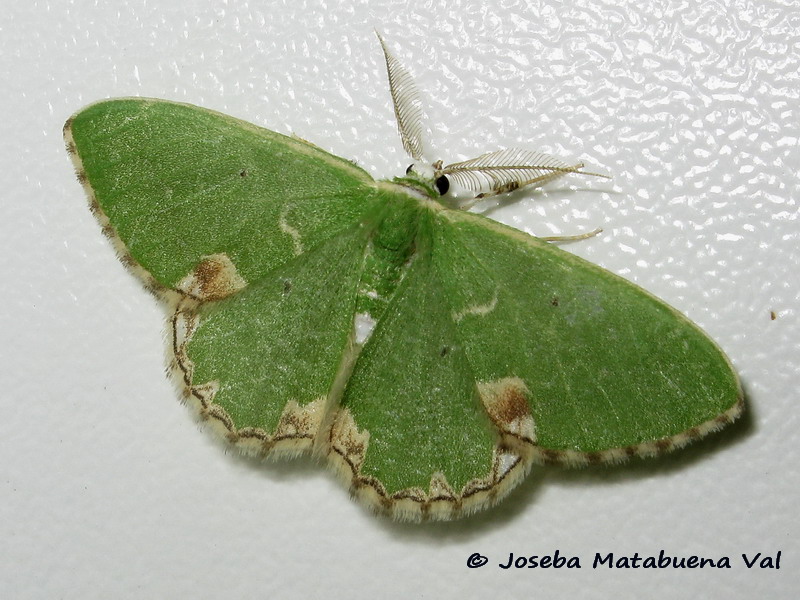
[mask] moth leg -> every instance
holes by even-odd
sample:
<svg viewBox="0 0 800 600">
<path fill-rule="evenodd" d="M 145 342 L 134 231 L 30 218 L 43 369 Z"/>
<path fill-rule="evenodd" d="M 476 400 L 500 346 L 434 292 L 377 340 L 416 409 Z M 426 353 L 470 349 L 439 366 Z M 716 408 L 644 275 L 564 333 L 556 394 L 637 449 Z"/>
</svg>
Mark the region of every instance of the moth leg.
<svg viewBox="0 0 800 600">
<path fill-rule="evenodd" d="M 552 181 L 565 175 L 567 173 L 558 173 L 556 174 L 548 174 L 547 176 L 525 181 L 511 181 L 487 191 L 478 194 L 471 200 L 461 206 L 461 210 L 468 210 L 483 200 L 499 195 L 513 192 L 523 187 L 539 185 Z"/>
<path fill-rule="evenodd" d="M 549 242 L 563 242 L 584 240 L 595 236 L 601 233 L 604 230 L 601 228 L 597 228 L 592 231 L 580 234 L 561 236 L 555 236 L 539 237 L 538 239 Z"/>
</svg>

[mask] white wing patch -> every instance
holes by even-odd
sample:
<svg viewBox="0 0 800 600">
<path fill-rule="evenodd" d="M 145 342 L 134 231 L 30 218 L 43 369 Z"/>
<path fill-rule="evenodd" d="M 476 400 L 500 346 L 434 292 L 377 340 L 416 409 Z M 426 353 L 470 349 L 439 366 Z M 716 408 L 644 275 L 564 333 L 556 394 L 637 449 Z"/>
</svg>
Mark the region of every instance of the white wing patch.
<svg viewBox="0 0 800 600">
<path fill-rule="evenodd" d="M 364 344 L 370 336 L 376 324 L 376 322 L 368 312 L 356 313 L 354 324 L 355 334 L 355 342 L 360 345 Z"/>
<path fill-rule="evenodd" d="M 302 243 L 302 239 L 299 231 L 288 223 L 287 218 L 289 210 L 288 207 L 281 215 L 279 219 L 279 226 L 282 231 L 290 236 L 292 239 L 294 247 L 294 253 L 296 257 L 304 253 L 304 249 Z"/>
<path fill-rule="evenodd" d="M 457 323 L 461 321 L 464 317 L 469 315 L 484 316 L 492 312 L 496 306 L 499 299 L 496 293 L 489 302 L 482 304 L 477 304 L 471 305 L 457 312 L 453 312 L 452 315 L 453 320 Z"/>
</svg>

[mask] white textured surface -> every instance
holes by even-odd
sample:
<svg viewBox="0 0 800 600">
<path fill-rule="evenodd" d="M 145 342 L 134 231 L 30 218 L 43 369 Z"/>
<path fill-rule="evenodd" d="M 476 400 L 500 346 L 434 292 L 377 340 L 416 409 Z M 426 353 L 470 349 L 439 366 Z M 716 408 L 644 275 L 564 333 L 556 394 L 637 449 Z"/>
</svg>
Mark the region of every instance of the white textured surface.
<svg viewBox="0 0 800 600">
<path fill-rule="evenodd" d="M 444 10 L 429 2 L 176 2 L 164 0 L 118 3 L 54 1 L 12 3 L 0 13 L 1 209 L 0 369 L 3 383 L 0 429 L 0 592 L 4 598 L 360 598 L 534 597 L 545 598 L 791 598 L 800 590 L 797 503 L 800 224 L 798 220 L 800 13 L 795 2 L 601 2 L 453 2 Z M 163 375 L 163 317 L 157 304 L 118 263 L 89 212 L 61 143 L 61 125 L 71 113 L 91 101 L 110 96 L 145 95 L 195 103 L 304 137 L 385 177 L 402 172 L 407 162 L 396 136 L 374 26 L 382 31 L 397 55 L 417 77 L 442 158 L 461 158 L 507 145 L 519 145 L 583 159 L 614 174 L 613 183 L 573 179 L 488 213 L 537 235 L 572 234 L 602 225 L 605 234 L 569 249 L 639 283 L 698 321 L 731 356 L 748 392 L 748 418 L 736 427 L 678 455 L 619 468 L 579 471 L 540 468 L 500 508 L 458 523 L 418 526 L 392 524 L 371 517 L 323 470 L 303 461 L 259 467 L 225 454 L 195 426 Z M 663 548 L 669 555 L 731 556 L 731 570 L 592 570 L 594 552 L 653 554 Z M 500 570 L 509 553 L 546 554 L 556 550 L 581 557 L 583 570 Z M 739 554 L 783 551 L 782 570 L 746 570 Z M 470 571 L 464 564 L 473 551 L 489 556 L 489 565 Z"/>
</svg>

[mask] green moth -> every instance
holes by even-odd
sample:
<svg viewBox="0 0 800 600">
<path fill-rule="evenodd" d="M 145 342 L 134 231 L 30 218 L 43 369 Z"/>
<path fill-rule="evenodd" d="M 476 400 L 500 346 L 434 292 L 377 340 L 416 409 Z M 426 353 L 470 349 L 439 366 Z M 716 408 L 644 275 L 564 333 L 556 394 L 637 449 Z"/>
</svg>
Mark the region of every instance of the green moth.
<svg viewBox="0 0 800 600">
<path fill-rule="evenodd" d="M 544 154 L 512 149 L 493 152 L 459 163 L 425 162 L 419 99 L 411 79 L 381 40 L 402 144 L 415 161 L 404 176 L 375 182 L 364 170 L 311 144 L 196 106 L 143 98 L 112 99 L 88 106 L 67 121 L 63 135 L 94 212 L 123 261 L 169 309 L 169 366 L 185 398 L 215 430 L 246 454 L 275 457 L 311 453 L 326 460 L 360 502 L 381 513 L 405 520 L 454 519 L 495 504 L 523 479 L 534 462 L 575 466 L 621 462 L 633 456 L 650 456 L 681 447 L 733 421 L 743 410 L 742 390 L 731 364 L 714 342 L 682 315 L 638 287 L 549 243 L 465 210 L 449 209 L 441 199 L 451 182 L 472 191 L 477 199 L 549 181 L 584 168 Z"/>
</svg>

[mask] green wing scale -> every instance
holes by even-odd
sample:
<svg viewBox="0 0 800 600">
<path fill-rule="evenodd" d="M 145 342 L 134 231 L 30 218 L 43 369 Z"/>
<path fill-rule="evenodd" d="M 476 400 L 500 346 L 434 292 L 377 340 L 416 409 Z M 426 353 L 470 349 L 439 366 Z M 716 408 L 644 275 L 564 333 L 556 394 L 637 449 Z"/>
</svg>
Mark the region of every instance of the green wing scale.
<svg viewBox="0 0 800 600">
<path fill-rule="evenodd" d="M 360 501 L 380 513 L 408 520 L 456 518 L 497 503 L 538 461 L 577 465 L 619 461 L 675 449 L 735 419 L 744 407 L 739 381 L 727 358 L 703 332 L 673 309 L 636 286 L 545 242 L 472 213 L 445 208 L 438 200 L 432 177 L 415 174 L 389 182 L 376 182 L 361 169 L 302 140 L 288 137 L 197 107 L 158 100 L 130 98 L 97 103 L 76 114 L 65 126 L 65 139 L 94 212 L 124 262 L 170 309 L 170 368 L 185 398 L 227 440 L 249 455 L 282 456 L 309 453 L 326 459 Z M 542 165 L 525 165 L 522 185 L 581 169 L 536 153 Z M 436 170 L 435 177 L 490 165 L 506 152 Z M 507 177 L 495 180 L 496 192 L 519 186 Z"/>
</svg>

